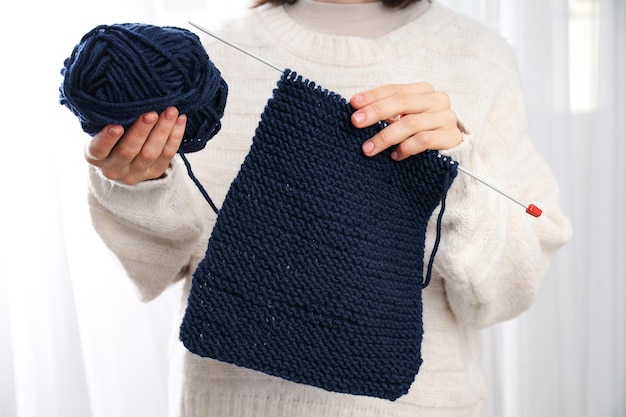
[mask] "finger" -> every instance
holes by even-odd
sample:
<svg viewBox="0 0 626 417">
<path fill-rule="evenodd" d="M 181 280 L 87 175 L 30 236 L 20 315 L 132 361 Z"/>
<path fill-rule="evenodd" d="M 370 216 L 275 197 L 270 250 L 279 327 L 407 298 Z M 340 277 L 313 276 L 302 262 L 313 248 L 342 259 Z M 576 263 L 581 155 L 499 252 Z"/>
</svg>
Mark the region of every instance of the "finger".
<svg viewBox="0 0 626 417">
<path fill-rule="evenodd" d="M 104 176 L 112 180 L 119 180 L 123 181 L 130 168 L 130 165 L 141 149 L 146 140 L 151 128 L 157 120 L 158 116 L 155 111 L 141 115 L 131 126 L 118 141 L 110 152 L 109 156 L 104 159 L 97 165 Z"/>
<path fill-rule="evenodd" d="M 453 128 L 454 129 L 422 131 L 414 135 L 399 143 L 391 154 L 392 159 L 399 161 L 427 150 L 437 150 L 450 149 L 460 144 L 462 140 L 461 132 L 457 129 Z"/>
<path fill-rule="evenodd" d="M 433 86 L 425 82 L 416 82 L 418 83 L 402 84 L 392 84 L 357 93 L 350 98 L 350 103 L 355 109 L 359 109 L 365 106 L 387 97 L 401 93 L 412 94 L 420 94 L 434 92 Z"/>
<path fill-rule="evenodd" d="M 186 127 L 187 117 L 186 115 L 179 115 L 168 139 L 166 145 L 163 150 L 163 157 L 171 160 L 177 153 L 183 140 Z"/>
<path fill-rule="evenodd" d="M 370 126 L 382 120 L 394 121 L 398 115 L 406 115 L 440 111 L 446 109 L 450 109 L 450 100 L 446 93 L 440 92 L 436 92 L 409 94 L 402 92 L 394 95 L 385 97 L 361 108 L 352 115 L 353 126 L 360 128 Z"/>
<path fill-rule="evenodd" d="M 151 166 L 161 157 L 163 150 L 171 135 L 178 118 L 178 110 L 174 107 L 169 107 L 161 113 L 156 123 L 149 133 L 147 138 L 143 144 L 137 155 L 133 160 L 131 164 L 131 170 L 144 171 Z"/>
<path fill-rule="evenodd" d="M 404 114 L 398 114 L 385 120 L 385 122 L 389 123 L 389 124 L 397 122 L 404 116 L 406 115 Z"/>
<path fill-rule="evenodd" d="M 149 176 L 152 179 L 161 177 L 170 165 L 171 161 L 178 152 L 183 138 L 187 119 L 185 115 L 181 115 L 176 119 L 176 123 L 159 157 L 152 166 Z"/>
<path fill-rule="evenodd" d="M 98 166 L 101 162 L 107 158 L 121 137 L 124 131 L 123 127 L 119 125 L 107 125 L 104 129 L 88 141 L 85 148 L 85 158 L 90 164 Z"/>
<path fill-rule="evenodd" d="M 362 149 L 367 156 L 373 156 L 395 145 L 401 144 L 402 142 L 423 132 L 438 130 L 446 130 L 457 129 L 455 114 L 449 110 L 407 115 L 383 129 L 363 144 Z M 430 147 L 433 145 L 426 142 L 418 152 L 428 149 L 440 149 L 442 148 Z M 427 140 L 430 136 L 418 136 L 423 140 Z"/>
<path fill-rule="evenodd" d="M 155 112 L 150 112 L 142 115 L 135 121 L 127 131 L 123 138 L 113 150 L 112 155 L 114 158 L 116 164 L 130 164 L 142 149 L 151 131 L 158 119 L 158 114 Z"/>
<path fill-rule="evenodd" d="M 181 122 L 178 116 L 178 110 L 171 106 L 161 113 L 157 122 L 151 131 L 142 148 L 135 158 L 131 162 L 128 167 L 128 171 L 124 176 L 124 181 L 129 184 L 135 184 L 147 180 L 161 177 L 165 171 L 180 145 L 184 131 L 180 126 Z"/>
</svg>

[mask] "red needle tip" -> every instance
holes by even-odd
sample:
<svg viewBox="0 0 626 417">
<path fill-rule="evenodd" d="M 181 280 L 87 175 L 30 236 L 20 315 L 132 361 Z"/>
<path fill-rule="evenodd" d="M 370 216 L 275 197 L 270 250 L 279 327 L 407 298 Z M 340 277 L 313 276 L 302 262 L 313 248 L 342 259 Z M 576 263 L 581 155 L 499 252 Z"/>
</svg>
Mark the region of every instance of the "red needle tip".
<svg viewBox="0 0 626 417">
<path fill-rule="evenodd" d="M 542 213 L 542 210 L 538 207 L 533 204 L 529 204 L 525 212 L 535 217 L 539 217 Z"/>
</svg>

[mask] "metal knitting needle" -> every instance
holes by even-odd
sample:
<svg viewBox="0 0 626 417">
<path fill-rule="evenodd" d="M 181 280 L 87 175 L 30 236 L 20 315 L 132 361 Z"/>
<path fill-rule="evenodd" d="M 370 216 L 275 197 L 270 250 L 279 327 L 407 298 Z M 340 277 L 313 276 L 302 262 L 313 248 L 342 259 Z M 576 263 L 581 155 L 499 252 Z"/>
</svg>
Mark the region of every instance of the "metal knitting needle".
<svg viewBox="0 0 626 417">
<path fill-rule="evenodd" d="M 473 178 L 481 183 L 497 192 L 526 209 L 526 213 L 527 213 L 534 217 L 538 217 L 542 214 L 542 210 L 533 204 L 525 205 L 507 193 L 463 168 L 457 163 L 457 169 L 463 173 Z M 210 36 L 227 45 L 276 70 L 282 74 L 284 70 L 260 57 L 218 36 L 205 28 L 202 27 L 189 21 L 188 23 Z"/>
<path fill-rule="evenodd" d="M 538 207 L 533 204 L 526 205 L 521 202 L 502 190 L 495 186 L 478 177 L 472 173 L 468 171 L 459 165 L 457 165 L 457 169 L 467 175 L 473 178 L 481 183 L 485 185 L 526 209 L 526 212 L 534 217 L 538 217 L 542 214 L 542 210 Z"/>
<path fill-rule="evenodd" d="M 273 64 L 265 60 L 260 57 L 249 52 L 236 45 L 231 43 L 220 37 L 208 30 L 196 24 L 189 21 L 188 23 L 210 36 L 237 50 L 259 61 L 283 74 L 284 70 Z"/>
</svg>

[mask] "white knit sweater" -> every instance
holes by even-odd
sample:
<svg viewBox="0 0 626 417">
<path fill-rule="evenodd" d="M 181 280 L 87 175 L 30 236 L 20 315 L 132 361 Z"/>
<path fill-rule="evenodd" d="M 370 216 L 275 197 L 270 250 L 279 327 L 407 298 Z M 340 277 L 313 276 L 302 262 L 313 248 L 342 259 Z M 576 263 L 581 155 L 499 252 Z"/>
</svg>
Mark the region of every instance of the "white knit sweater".
<svg viewBox="0 0 626 417">
<path fill-rule="evenodd" d="M 440 243 L 431 283 L 423 293 L 424 317 L 423 364 L 409 393 L 394 402 L 385 400 L 332 393 L 188 354 L 174 336 L 178 357 L 173 359 L 173 380 L 178 381 L 173 398 L 178 416 L 238 417 L 243 416 L 291 417 L 372 416 L 466 417 L 482 415 L 487 396 L 481 365 L 481 328 L 514 317 L 530 306 L 543 282 L 550 261 L 556 250 L 571 237 L 570 224 L 560 209 L 557 183 L 527 136 L 526 111 L 514 53 L 498 35 L 434 2 L 424 15 L 376 39 L 321 34 L 307 30 L 292 20 L 282 7 L 264 7 L 250 11 L 248 16 L 223 26 L 222 36 L 280 67 L 292 69 L 328 89 L 345 96 L 384 84 L 426 81 L 448 94 L 465 130 L 463 144 L 445 152 L 467 169 L 493 182 L 525 202 L 534 202 L 545 211 L 539 219 L 525 214 L 524 209 L 460 172 L 448 193 Z M 110 249 L 117 255 L 144 300 L 152 299 L 177 280 L 185 280 L 183 301 L 196 265 L 202 258 L 216 217 L 188 177 L 180 159 L 175 159 L 165 178 L 129 187 L 106 179 L 95 169 L 90 170 L 90 202 L 94 226 Z M 219 207 L 248 150 L 259 117 L 281 74 L 223 44 L 206 39 L 207 51 L 229 85 L 229 96 L 222 131 L 209 142 L 205 150 L 189 156 L 195 173 Z M 434 227 L 430 223 L 426 241 L 427 255 L 434 242 Z"/>
</svg>

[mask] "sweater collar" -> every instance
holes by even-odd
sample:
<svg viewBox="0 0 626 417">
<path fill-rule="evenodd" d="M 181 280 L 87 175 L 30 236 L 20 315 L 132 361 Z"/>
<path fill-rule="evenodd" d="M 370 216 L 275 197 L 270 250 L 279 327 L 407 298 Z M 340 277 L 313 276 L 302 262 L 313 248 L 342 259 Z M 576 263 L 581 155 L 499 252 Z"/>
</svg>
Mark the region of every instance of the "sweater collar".
<svg viewBox="0 0 626 417">
<path fill-rule="evenodd" d="M 346 66 L 346 67 L 372 64 L 390 60 L 407 54 L 427 40 L 437 36 L 440 31 L 451 23 L 456 15 L 447 8 L 434 0 L 425 12 L 407 23 L 390 32 L 373 39 L 351 36 L 332 35 L 313 31 L 304 28 L 290 16 L 284 7 L 266 6 L 258 10 L 257 28 L 266 40 L 274 47 L 285 49 L 288 54 L 297 56 L 303 60 L 318 64 Z M 279 63 L 288 66 L 292 63 Z"/>
<path fill-rule="evenodd" d="M 345 36 L 349 35 L 372 39 L 380 37 L 408 23 L 427 11 L 430 5 L 430 1 L 426 0 L 419 1 L 403 9 L 385 7 L 381 1 L 365 3 L 344 4 L 330 3 L 313 0 L 300 0 L 294 4 L 284 6 L 286 12 L 293 21 L 310 31 L 330 35 Z"/>
</svg>

